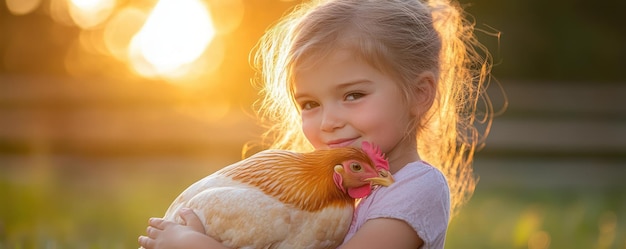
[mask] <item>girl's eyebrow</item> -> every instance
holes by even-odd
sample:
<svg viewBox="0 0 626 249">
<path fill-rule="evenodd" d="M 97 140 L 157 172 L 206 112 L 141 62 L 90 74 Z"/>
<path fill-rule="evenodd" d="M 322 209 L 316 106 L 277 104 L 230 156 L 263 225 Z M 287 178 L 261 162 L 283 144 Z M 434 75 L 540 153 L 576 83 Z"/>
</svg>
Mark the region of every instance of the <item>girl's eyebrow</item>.
<svg viewBox="0 0 626 249">
<path fill-rule="evenodd" d="M 366 79 L 358 79 L 356 80 L 350 81 L 342 83 L 339 83 L 336 88 L 339 89 L 343 89 L 348 88 L 352 86 L 356 86 L 365 84 L 369 84 L 374 83 L 370 80 Z"/>
<path fill-rule="evenodd" d="M 309 94 L 305 93 L 298 92 L 294 92 L 293 99 L 297 101 L 302 98 L 308 98 L 309 96 Z"/>
<path fill-rule="evenodd" d="M 374 83 L 370 80 L 364 79 L 357 79 L 355 80 L 339 83 L 335 86 L 335 90 L 341 90 L 355 86 L 366 84 L 368 85 Z M 300 98 L 308 97 L 308 94 L 299 92 L 301 93 L 295 93 L 294 95 L 294 99 L 296 99 L 296 100 Z"/>
</svg>

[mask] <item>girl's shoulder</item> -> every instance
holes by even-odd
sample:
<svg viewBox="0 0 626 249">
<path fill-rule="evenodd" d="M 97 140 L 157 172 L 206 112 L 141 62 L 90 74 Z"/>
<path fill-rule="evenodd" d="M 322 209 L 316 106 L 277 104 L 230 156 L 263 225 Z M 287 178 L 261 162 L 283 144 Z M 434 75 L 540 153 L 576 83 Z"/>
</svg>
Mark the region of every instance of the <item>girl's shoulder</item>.
<svg viewBox="0 0 626 249">
<path fill-rule="evenodd" d="M 449 206 L 450 194 L 448 184 L 444 175 L 440 170 L 423 161 L 419 161 L 408 164 L 393 175 L 396 182 L 387 187 L 381 187 L 376 190 L 371 198 L 375 205 L 385 205 L 390 204 L 396 208 L 405 208 L 418 210 L 425 206 L 438 205 Z"/>
<path fill-rule="evenodd" d="M 413 187 L 424 187 L 428 186 L 439 187 L 444 187 L 447 189 L 448 184 L 444 175 L 439 169 L 423 161 L 416 161 L 406 165 L 401 169 L 393 175 L 396 183 L 400 183 L 395 187 L 406 185 L 410 185 Z"/>
</svg>

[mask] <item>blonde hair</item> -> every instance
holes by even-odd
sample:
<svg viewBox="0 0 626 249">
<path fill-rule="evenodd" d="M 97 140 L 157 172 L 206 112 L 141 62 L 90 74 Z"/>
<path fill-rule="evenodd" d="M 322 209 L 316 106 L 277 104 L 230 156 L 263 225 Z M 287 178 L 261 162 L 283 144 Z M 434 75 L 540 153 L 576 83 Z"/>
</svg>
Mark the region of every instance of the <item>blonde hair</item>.
<svg viewBox="0 0 626 249">
<path fill-rule="evenodd" d="M 437 89 L 432 107 L 421 117 L 417 126 L 419 155 L 425 160 L 439 168 L 447 178 L 451 194 L 451 207 L 453 214 L 468 200 L 473 192 L 476 182 L 472 168 L 473 154 L 488 132 L 481 135 L 475 126 L 477 107 L 481 99 L 489 103 L 484 94 L 484 89 L 490 69 L 490 57 L 482 45 L 475 40 L 473 24 L 467 21 L 460 6 L 447 0 L 434 0 L 423 2 L 416 0 L 332 0 L 328 1 L 312 1 L 298 6 L 266 32 L 256 47 L 255 66 L 260 74 L 261 92 L 263 96 L 257 106 L 261 122 L 268 126 L 263 140 L 270 148 L 300 151 L 309 151 L 313 149 L 304 136 L 301 129 L 301 118 L 292 96 L 292 72 L 296 66 L 319 61 L 337 48 L 352 49 L 355 54 L 379 70 L 387 73 L 396 79 L 408 97 L 416 90 L 415 81 L 422 72 L 431 71 L 436 77 Z M 491 121 L 489 104 L 482 120 L 489 126 Z"/>
</svg>

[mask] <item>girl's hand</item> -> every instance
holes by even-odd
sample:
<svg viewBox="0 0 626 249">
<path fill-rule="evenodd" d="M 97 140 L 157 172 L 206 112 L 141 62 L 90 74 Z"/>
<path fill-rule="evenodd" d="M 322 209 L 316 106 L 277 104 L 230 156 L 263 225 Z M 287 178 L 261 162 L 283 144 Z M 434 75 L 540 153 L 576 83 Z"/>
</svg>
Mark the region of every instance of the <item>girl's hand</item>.
<svg viewBox="0 0 626 249">
<path fill-rule="evenodd" d="M 186 224 L 182 225 L 174 222 L 164 220 L 161 218 L 150 218 L 148 227 L 146 230 L 147 236 L 140 236 L 138 239 L 140 245 L 146 249 L 175 249 L 179 248 L 196 249 L 217 249 L 226 248 L 214 239 L 205 234 L 204 226 L 196 214 L 190 209 L 182 209 L 179 214 Z"/>
</svg>

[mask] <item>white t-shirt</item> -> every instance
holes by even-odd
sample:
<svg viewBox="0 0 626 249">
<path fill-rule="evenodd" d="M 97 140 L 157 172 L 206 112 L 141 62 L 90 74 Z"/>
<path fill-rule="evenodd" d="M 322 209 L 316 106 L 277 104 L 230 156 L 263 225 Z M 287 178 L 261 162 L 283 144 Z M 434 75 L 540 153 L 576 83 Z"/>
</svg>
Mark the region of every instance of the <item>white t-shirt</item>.
<svg viewBox="0 0 626 249">
<path fill-rule="evenodd" d="M 378 218 L 391 218 L 403 220 L 413 228 L 424 242 L 422 249 L 439 249 L 444 248 L 445 238 L 450 215 L 450 194 L 447 182 L 443 174 L 436 168 L 422 161 L 417 161 L 408 164 L 393 175 L 395 182 L 388 187 L 378 187 L 368 196 L 358 202 L 349 232 L 345 238 L 344 243 L 348 241 L 367 220 Z"/>
</svg>

